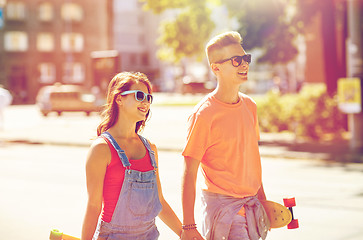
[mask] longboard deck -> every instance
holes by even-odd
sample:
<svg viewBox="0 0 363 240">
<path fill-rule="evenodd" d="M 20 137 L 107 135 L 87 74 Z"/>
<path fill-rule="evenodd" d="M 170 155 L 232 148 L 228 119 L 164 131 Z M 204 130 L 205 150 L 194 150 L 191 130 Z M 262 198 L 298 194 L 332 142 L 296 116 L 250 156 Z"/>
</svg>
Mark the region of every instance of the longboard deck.
<svg viewBox="0 0 363 240">
<path fill-rule="evenodd" d="M 262 204 L 270 221 L 270 227 L 273 228 L 279 228 L 283 227 L 287 225 L 291 222 L 292 218 L 292 215 L 290 211 L 284 206 L 278 203 L 271 201 L 265 200 L 267 201 L 261 201 Z"/>
<path fill-rule="evenodd" d="M 58 230 L 56 229 L 52 229 L 54 230 L 51 230 L 49 239 L 52 240 L 80 240 L 80 238 L 78 238 L 65 234 L 64 234 Z"/>
</svg>

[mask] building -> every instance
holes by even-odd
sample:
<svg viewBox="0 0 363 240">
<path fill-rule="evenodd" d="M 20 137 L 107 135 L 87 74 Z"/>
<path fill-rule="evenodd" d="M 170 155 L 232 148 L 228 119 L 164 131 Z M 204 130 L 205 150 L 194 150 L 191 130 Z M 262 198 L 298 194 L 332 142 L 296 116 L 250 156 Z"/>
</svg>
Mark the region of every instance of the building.
<svg viewBox="0 0 363 240">
<path fill-rule="evenodd" d="M 160 72 L 162 67 L 160 62 L 157 58 L 157 48 L 158 29 L 161 17 L 163 16 L 153 14 L 151 11 L 143 11 L 143 4 L 138 0 L 113 0 L 113 22 L 112 29 L 113 35 L 112 39 L 114 40 L 112 47 L 120 53 L 120 69 L 123 71 L 137 71 L 145 73 L 153 83 L 154 91 L 156 89 L 161 80 L 162 73 Z"/>
<path fill-rule="evenodd" d="M 90 55 L 92 51 L 111 49 L 112 42 L 110 38 L 112 29 L 108 26 L 113 16 L 110 12 L 111 2 L 106 0 L 6 0 L 0 8 L 0 17 L 3 22 L 0 26 L 0 82 L 12 92 L 14 99 L 14 103 L 34 103 L 36 95 L 40 87 L 58 82 L 65 84 L 76 84 L 91 87 L 93 83 Z"/>
</svg>

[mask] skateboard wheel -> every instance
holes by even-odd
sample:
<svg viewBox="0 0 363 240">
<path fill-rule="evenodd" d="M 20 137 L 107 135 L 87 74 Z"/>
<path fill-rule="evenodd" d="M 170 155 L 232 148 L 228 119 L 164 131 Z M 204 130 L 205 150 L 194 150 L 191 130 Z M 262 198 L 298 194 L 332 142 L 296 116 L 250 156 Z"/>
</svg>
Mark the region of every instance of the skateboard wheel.
<svg viewBox="0 0 363 240">
<path fill-rule="evenodd" d="M 57 229 L 52 229 L 54 230 L 51 230 L 49 239 L 52 240 L 62 240 L 62 235 L 64 234 Z"/>
<path fill-rule="evenodd" d="M 283 199 L 285 207 L 292 207 L 296 206 L 295 198 L 285 198 Z"/>
<path fill-rule="evenodd" d="M 299 226 L 298 219 L 294 219 L 288 224 L 287 228 L 288 226 L 288 229 L 294 229 L 299 228 Z"/>
</svg>

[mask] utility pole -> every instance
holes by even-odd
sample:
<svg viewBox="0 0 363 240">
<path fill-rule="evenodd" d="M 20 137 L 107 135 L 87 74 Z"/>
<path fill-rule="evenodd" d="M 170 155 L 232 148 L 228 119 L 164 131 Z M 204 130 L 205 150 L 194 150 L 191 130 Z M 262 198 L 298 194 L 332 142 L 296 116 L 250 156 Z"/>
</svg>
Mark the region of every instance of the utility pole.
<svg viewBox="0 0 363 240">
<path fill-rule="evenodd" d="M 363 9 L 363 0 L 347 0 L 347 16 L 348 32 L 347 47 L 346 45 L 347 53 L 347 73 L 348 77 L 353 78 L 359 78 L 361 82 L 361 87 L 363 86 L 362 82 L 363 78 L 363 52 L 362 43 L 363 45 L 362 36 L 363 34 L 361 29 L 363 29 L 362 17 Z M 363 152 L 363 112 L 361 111 L 360 113 L 350 114 L 348 116 L 348 123 L 351 134 L 350 148 L 354 152 Z"/>
</svg>

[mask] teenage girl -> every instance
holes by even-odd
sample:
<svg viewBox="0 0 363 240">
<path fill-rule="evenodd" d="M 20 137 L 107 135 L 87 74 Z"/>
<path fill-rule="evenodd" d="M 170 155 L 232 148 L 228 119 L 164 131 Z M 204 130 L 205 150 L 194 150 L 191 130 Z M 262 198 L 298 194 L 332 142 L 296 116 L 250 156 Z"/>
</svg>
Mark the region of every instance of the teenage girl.
<svg viewBox="0 0 363 240">
<path fill-rule="evenodd" d="M 102 121 L 97 130 L 98 137 L 91 146 L 87 157 L 86 170 L 88 197 L 88 202 L 82 230 L 82 240 L 99 239 L 115 240 L 120 239 L 144 239 L 151 240 L 158 239 L 159 233 L 155 224 L 155 217 L 158 216 L 180 237 L 182 230 L 181 222 L 164 198 L 161 189 L 158 171 L 158 158 L 156 146 L 138 134 L 143 128 L 149 115 L 150 105 L 153 99 L 151 85 L 145 74 L 139 73 L 123 72 L 116 75 L 111 81 L 108 88 L 107 102 Z M 102 214 L 99 221 L 101 210 Z"/>
</svg>

